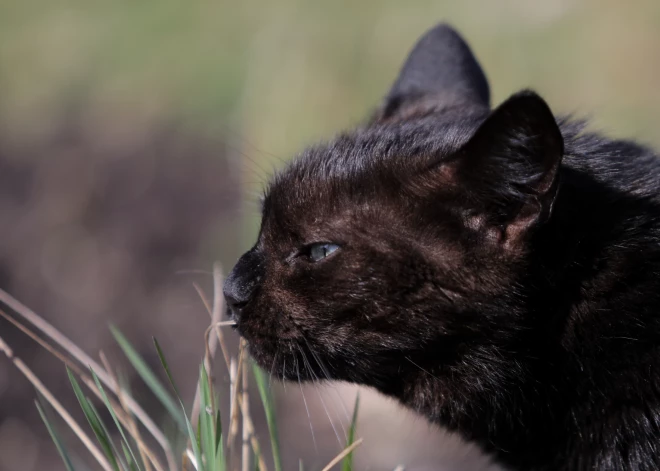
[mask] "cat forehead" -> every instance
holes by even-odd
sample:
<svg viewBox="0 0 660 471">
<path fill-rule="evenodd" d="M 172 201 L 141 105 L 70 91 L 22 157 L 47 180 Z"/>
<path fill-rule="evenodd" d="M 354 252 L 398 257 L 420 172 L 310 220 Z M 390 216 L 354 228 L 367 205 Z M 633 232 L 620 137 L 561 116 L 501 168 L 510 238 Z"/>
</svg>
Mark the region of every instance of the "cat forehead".
<svg viewBox="0 0 660 471">
<path fill-rule="evenodd" d="M 468 141 L 482 120 L 474 117 L 455 119 L 444 117 L 431 117 L 410 122 L 371 126 L 340 135 L 329 142 L 310 147 L 293 160 L 285 169 L 278 173 L 269 186 L 266 200 L 272 204 L 282 203 L 288 205 L 313 200 L 317 203 L 332 200 L 349 192 L 355 195 L 364 194 L 367 190 L 379 187 L 379 183 L 386 183 L 390 180 L 403 178 L 428 165 L 430 161 L 441 159 L 454 153 Z"/>
</svg>

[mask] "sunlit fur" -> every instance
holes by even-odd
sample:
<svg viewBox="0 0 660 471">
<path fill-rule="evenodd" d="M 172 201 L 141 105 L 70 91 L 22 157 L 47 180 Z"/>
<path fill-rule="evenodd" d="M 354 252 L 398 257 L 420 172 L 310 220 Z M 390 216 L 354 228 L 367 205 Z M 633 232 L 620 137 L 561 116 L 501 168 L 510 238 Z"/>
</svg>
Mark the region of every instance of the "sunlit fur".
<svg viewBox="0 0 660 471">
<path fill-rule="evenodd" d="M 660 162 L 649 149 L 629 141 L 615 141 L 584 131 L 584 124 L 554 117 L 543 100 L 532 92 L 521 92 L 491 111 L 485 78 L 466 45 L 450 27 L 440 25 L 425 35 L 415 48 L 385 102 L 366 125 L 303 152 L 272 180 L 264 200 L 262 225 L 255 247 L 241 258 L 227 280 L 225 292 L 239 332 L 248 341 L 251 354 L 273 376 L 296 380 L 338 379 L 371 386 L 438 424 L 454 429 L 514 470 L 658 469 L 660 461 Z M 338 244 L 341 248 L 316 264 L 300 254 L 303 248 L 316 241 Z"/>
</svg>

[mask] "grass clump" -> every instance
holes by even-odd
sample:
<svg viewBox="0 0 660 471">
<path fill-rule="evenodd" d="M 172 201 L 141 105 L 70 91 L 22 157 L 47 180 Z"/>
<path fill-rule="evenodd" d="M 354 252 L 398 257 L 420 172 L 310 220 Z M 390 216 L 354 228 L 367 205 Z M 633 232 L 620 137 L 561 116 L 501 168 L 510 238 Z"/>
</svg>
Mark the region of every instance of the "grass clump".
<svg viewBox="0 0 660 471">
<path fill-rule="evenodd" d="M 36 407 L 68 471 L 76 471 L 76 467 L 49 410 L 54 410 L 81 441 L 102 469 L 108 471 L 218 471 L 237 470 L 282 471 L 281 450 L 278 436 L 275 405 L 265 373 L 247 358 L 243 340 L 234 356 L 227 350 L 222 331 L 231 321 L 222 321 L 221 273 L 216 265 L 214 272 L 214 299 L 211 305 L 200 288 L 196 287 L 211 316 L 211 323 L 205 334 L 205 354 L 199 368 L 199 377 L 194 401 L 191 408 L 187 409 L 173 378 L 163 350 L 154 338 L 154 346 L 170 385 L 164 385 L 118 328 L 110 326 L 113 336 L 132 366 L 161 404 L 175 426 L 175 437 L 171 437 L 148 416 L 141 405 L 132 397 L 128 388 L 120 379 L 101 351 L 99 364 L 42 318 L 0 289 L 0 301 L 9 307 L 21 320 L 0 310 L 0 314 L 63 362 L 74 393 L 93 434 L 93 439 L 50 392 L 29 368 L 0 337 L 0 349 L 35 387 L 39 395 Z M 267 421 L 272 459 L 267 463 L 255 431 L 249 408 L 248 376 L 251 372 Z M 346 448 L 322 470 L 328 471 L 339 465 L 342 471 L 353 470 L 353 451 L 362 441 L 355 439 L 358 404 L 356 400 Z M 229 391 L 217 392 L 211 368 L 218 346 L 230 376 Z M 90 392 L 100 400 L 113 420 L 109 428 L 89 396 Z M 229 398 L 230 410 L 229 419 L 223 428 L 220 406 L 220 398 Z M 236 440 L 240 430 L 242 440 Z"/>
</svg>

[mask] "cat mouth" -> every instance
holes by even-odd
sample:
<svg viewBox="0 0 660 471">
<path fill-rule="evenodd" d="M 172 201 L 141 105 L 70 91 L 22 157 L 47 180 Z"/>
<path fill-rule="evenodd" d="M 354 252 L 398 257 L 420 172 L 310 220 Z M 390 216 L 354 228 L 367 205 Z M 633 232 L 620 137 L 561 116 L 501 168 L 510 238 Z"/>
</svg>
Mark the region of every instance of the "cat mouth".
<svg viewBox="0 0 660 471">
<path fill-rule="evenodd" d="M 331 378 L 330 370 L 318 348 L 313 348 L 312 343 L 299 328 L 292 323 L 286 328 L 267 322 L 267 318 L 251 309 L 245 309 L 239 316 L 229 308 L 227 314 L 233 323 L 231 327 L 241 338 L 245 342 L 247 351 L 255 362 L 272 378 L 279 379 L 283 381 L 317 381 Z"/>
</svg>

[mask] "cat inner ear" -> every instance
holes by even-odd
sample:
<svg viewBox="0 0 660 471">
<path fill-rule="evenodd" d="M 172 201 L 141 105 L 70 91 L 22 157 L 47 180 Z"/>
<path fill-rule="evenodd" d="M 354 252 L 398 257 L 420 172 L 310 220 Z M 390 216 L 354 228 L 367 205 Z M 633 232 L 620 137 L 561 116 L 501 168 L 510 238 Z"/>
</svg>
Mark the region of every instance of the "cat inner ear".
<svg viewBox="0 0 660 471">
<path fill-rule="evenodd" d="M 468 142 L 452 161 L 444 165 L 444 172 L 450 171 L 456 184 L 465 193 L 491 227 L 499 228 L 502 242 L 508 245 L 514 245 L 521 240 L 529 228 L 546 220 L 550 217 L 558 188 L 558 173 L 564 150 L 563 138 L 552 112 L 543 99 L 533 92 L 525 91 L 514 95 L 493 111 Z"/>
<path fill-rule="evenodd" d="M 375 121 L 385 121 L 404 118 L 449 107 L 476 107 L 489 110 L 489 88 L 487 80 L 481 68 L 467 44 L 455 30 L 446 24 L 439 24 L 424 34 L 414 46 L 401 70 L 397 79 L 375 117 Z"/>
</svg>

